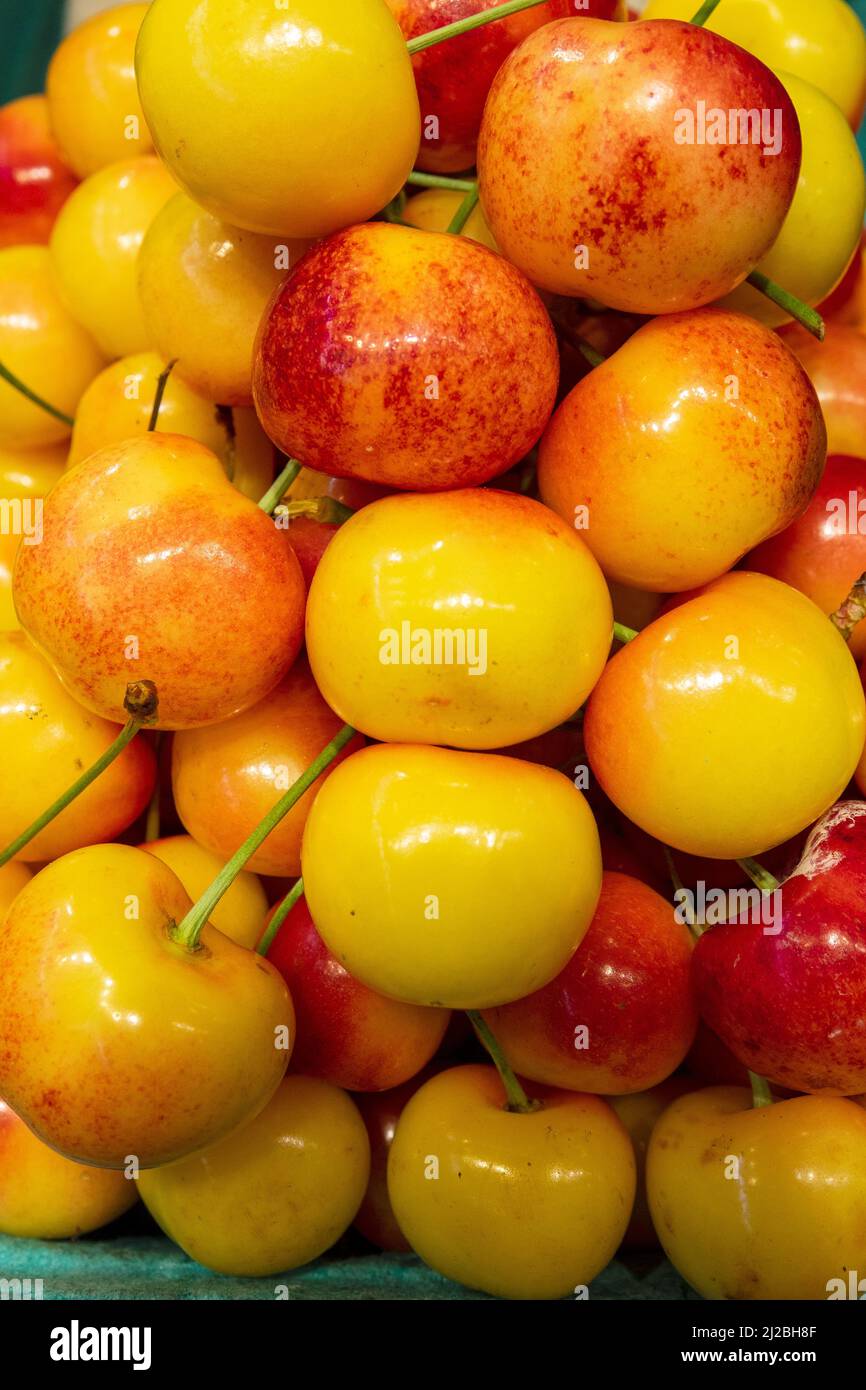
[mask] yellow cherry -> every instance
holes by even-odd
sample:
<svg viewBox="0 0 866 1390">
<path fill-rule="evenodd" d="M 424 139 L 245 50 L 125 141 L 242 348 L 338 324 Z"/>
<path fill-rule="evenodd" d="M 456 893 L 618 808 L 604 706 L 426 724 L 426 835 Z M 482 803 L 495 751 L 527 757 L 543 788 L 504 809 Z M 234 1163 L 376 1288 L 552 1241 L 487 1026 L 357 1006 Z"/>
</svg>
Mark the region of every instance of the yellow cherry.
<svg viewBox="0 0 866 1390">
<path fill-rule="evenodd" d="M 92 337 L 68 312 L 54 283 L 49 248 L 35 245 L 0 249 L 0 362 L 37 395 L 68 417 L 72 417 L 82 392 L 104 364 L 104 358 Z M 54 444 L 69 437 L 71 426 L 35 404 L 5 381 L 0 379 L 0 448 L 34 448 Z"/>
<path fill-rule="evenodd" d="M 138 263 L 139 288 L 150 339 L 166 359 L 177 359 L 176 374 L 200 395 L 225 405 L 252 405 L 251 371 L 253 343 L 264 309 L 277 286 L 307 248 L 308 242 L 281 241 L 234 227 L 201 208 L 181 193 L 172 198 L 157 216 L 143 244 Z"/>
<path fill-rule="evenodd" d="M 13 860 L 0 867 L 0 925 L 9 907 L 17 895 L 30 880 L 33 874 L 26 864 Z"/>
<path fill-rule="evenodd" d="M 463 202 L 464 194 L 450 189 L 430 188 L 408 199 L 402 213 L 402 220 L 420 229 L 435 232 L 446 232 L 454 216 Z M 479 203 L 473 210 L 463 228 L 462 235 L 470 237 L 493 250 L 498 249 Z"/>
<path fill-rule="evenodd" d="M 152 143 L 137 94 L 134 67 L 134 52 L 137 33 L 149 6 L 145 3 L 116 5 L 89 19 L 72 31 L 57 48 L 48 69 L 46 90 L 52 131 L 66 162 L 82 179 L 112 162 L 151 151 Z"/>
<path fill-rule="evenodd" d="M 409 51 L 397 24 L 382 0 L 284 0 L 277 6 L 253 0 L 154 0 L 141 29 L 136 56 L 139 92 L 156 147 L 190 196 L 221 218 L 254 231 L 293 237 L 321 236 L 371 217 L 397 194 L 412 166 L 420 141 L 420 113 Z"/>
<path fill-rule="evenodd" d="M 111 165 L 86 179 L 67 200 L 54 226 L 50 243 L 52 264 L 62 298 L 75 318 L 90 332 L 106 356 L 115 357 L 143 350 L 149 343 L 136 280 L 136 260 L 144 235 L 159 210 L 175 191 L 175 185 L 162 164 L 153 156 L 142 156 Z"/>
</svg>

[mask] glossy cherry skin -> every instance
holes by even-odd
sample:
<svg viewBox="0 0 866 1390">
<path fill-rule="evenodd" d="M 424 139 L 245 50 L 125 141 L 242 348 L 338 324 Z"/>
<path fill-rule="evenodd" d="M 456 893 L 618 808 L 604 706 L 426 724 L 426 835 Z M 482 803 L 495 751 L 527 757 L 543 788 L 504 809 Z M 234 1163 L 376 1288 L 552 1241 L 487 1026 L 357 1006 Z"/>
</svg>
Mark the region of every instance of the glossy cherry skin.
<svg viewBox="0 0 866 1390">
<path fill-rule="evenodd" d="M 825 339 L 821 344 L 798 325 L 785 332 L 785 341 L 797 355 L 808 373 L 817 393 L 826 422 L 829 453 L 866 458 L 866 334 L 853 327 L 831 323 L 827 325 Z"/>
<path fill-rule="evenodd" d="M 227 860 L 340 730 L 342 722 L 321 697 L 305 660 L 300 660 L 266 698 L 234 718 L 201 729 L 181 731 L 173 740 L 172 777 L 175 805 L 186 828 L 198 843 Z M 324 780 L 338 763 L 364 744 L 362 738 L 355 738 L 277 826 L 246 864 L 252 872 L 296 878 L 300 871 L 301 839 L 309 810 Z"/>
<path fill-rule="evenodd" d="M 486 1019 L 515 1071 L 531 1080 L 568 1089 L 606 1095 L 642 1091 L 663 1081 L 680 1065 L 694 1037 L 698 1018 L 690 983 L 692 943 L 687 927 L 675 918 L 672 906 L 645 884 L 624 874 L 605 872 L 596 913 L 578 949 L 557 977 L 535 994 L 487 1012 Z"/>
<path fill-rule="evenodd" d="M 509 263 L 472 240 L 383 223 L 371 223 L 341 231 L 309 252 L 277 291 L 261 323 L 254 353 L 253 388 L 256 408 L 267 433 L 285 453 L 322 472 L 358 477 L 389 486 L 418 490 L 442 490 L 480 484 L 507 470 L 530 450 L 547 423 L 555 401 L 559 367 L 555 336 L 543 304 L 529 282 Z"/>
<path fill-rule="evenodd" d="M 422 191 L 408 198 L 402 212 L 402 220 L 412 226 L 428 231 L 446 233 L 465 196 L 459 191 L 443 188 L 430 188 Z M 480 204 L 476 205 L 465 224 L 461 235 L 470 237 L 493 251 L 498 251 Z"/>
<path fill-rule="evenodd" d="M 696 855 L 727 859 L 756 855 L 794 836 L 821 815 L 846 788 L 863 748 L 866 708 L 856 666 L 842 637 L 811 600 L 786 585 L 762 575 L 741 572 L 725 575 L 655 621 L 610 660 L 590 699 L 583 727 L 590 764 L 604 791 L 628 818 L 662 842 Z"/>
<path fill-rule="evenodd" d="M 866 885 L 866 802 L 854 801 L 834 806 L 812 831 L 800 863 L 781 889 L 780 921 L 769 928 L 743 919 L 715 926 L 702 936 L 694 957 L 694 980 L 700 1012 L 712 1029 L 751 1070 L 793 1090 L 826 1095 L 854 1095 L 866 1091 L 866 1039 L 862 1028 L 866 1005 L 866 931 L 862 908 Z"/>
<path fill-rule="evenodd" d="M 557 410 L 540 444 L 538 478 L 542 499 L 578 530 L 610 579 L 644 590 L 670 593 L 705 583 L 727 571 L 755 544 L 782 530 L 806 508 L 819 482 L 826 455 L 826 435 L 817 396 L 801 365 L 776 334 L 743 314 L 711 308 L 692 313 L 661 316 L 638 330 L 613 356 L 581 380 Z"/>
<path fill-rule="evenodd" d="M 215 454 L 187 437 L 154 432 L 103 449 L 69 469 L 45 502 L 43 543 L 18 551 L 13 593 L 21 622 L 78 700 L 104 717 L 124 721 L 123 701 L 129 681 L 153 680 L 159 695 L 158 728 L 180 728 L 218 722 L 264 698 L 292 664 L 301 644 L 304 596 L 302 576 L 295 557 L 266 514 L 233 488 Z"/>
<path fill-rule="evenodd" d="M 421 143 L 415 166 L 442 175 L 469 169 L 475 162 L 476 148 L 485 100 L 497 71 L 508 54 L 534 30 L 556 18 L 574 12 L 569 0 L 550 0 L 415 54 L 413 63 L 421 113 Z M 503 0 L 387 0 L 407 40 L 496 6 Z M 604 19 L 614 18 L 620 0 L 587 0 L 582 12 Z"/>
<path fill-rule="evenodd" d="M 199 0 L 153 0 L 144 21 L 135 54 L 139 92 L 156 147 L 183 188 L 199 204 L 236 227 L 289 237 L 318 237 L 373 216 L 399 192 L 412 166 L 419 142 L 419 113 L 411 62 L 399 28 L 382 0 L 288 0 L 262 5 L 260 0 L 209 0 L 203 10 Z"/>
<path fill-rule="evenodd" d="M 854 583 L 866 569 L 866 460 L 840 456 L 828 458 L 824 475 L 807 510 L 783 531 L 751 552 L 744 561 L 744 568 L 770 575 L 791 585 L 804 593 L 829 615 L 837 610 L 848 595 Z M 854 627 L 849 646 L 858 661 L 866 654 L 866 623 Z"/>
<path fill-rule="evenodd" d="M 23 632 L 0 633 L 0 761 L 4 770 L 4 792 L 0 801 L 0 850 L 12 841 L 77 780 L 81 773 L 103 754 L 120 733 L 120 726 L 98 717 L 80 705 L 58 679 L 53 670 Z M 127 828 L 147 806 L 155 783 L 156 761 L 148 738 L 139 734 L 92 784 L 18 852 L 24 861 L 44 862 L 89 844 L 109 840 Z"/>
<path fill-rule="evenodd" d="M 20 861 L 12 860 L 0 868 L 0 926 L 9 907 L 23 887 L 29 882 L 32 876 L 32 872 L 28 866 Z"/>
<path fill-rule="evenodd" d="M 108 1224 L 126 1211 L 136 1202 L 138 1195 L 135 1185 L 125 1174 L 86 1166 L 63 1157 L 41 1141 L 5 1103 L 0 1100 L 0 1234 L 22 1238 L 49 1240 L 74 1238 Z"/>
<path fill-rule="evenodd" d="M 268 951 L 268 960 L 280 971 L 292 995 L 297 1021 L 297 1040 L 293 1052 L 292 1069 L 354 1091 L 386 1091 L 412 1078 L 430 1061 L 442 1040 L 450 1018 L 449 1010 L 431 1009 L 386 998 L 354 979 L 326 946 L 315 927 L 303 896 L 291 911 Z"/>
<path fill-rule="evenodd" d="M 321 694 L 343 719 L 372 738 L 411 743 L 429 742 L 482 750 L 506 747 L 547 732 L 574 714 L 598 680 L 610 650 L 612 619 L 610 596 L 599 566 L 578 533 L 535 500 L 495 489 L 464 489 L 453 493 L 395 495 L 371 504 L 342 526 L 325 551 L 311 587 L 306 616 L 307 651 Z"/>
<path fill-rule="evenodd" d="M 866 1221 L 866 1111 L 847 1100 L 803 1096 L 754 1109 L 749 1089 L 721 1087 L 694 1092 L 676 1100 L 657 1122 L 650 1141 L 647 1165 L 647 1186 L 653 1222 L 665 1252 L 683 1278 L 705 1298 L 719 1300 L 826 1300 L 836 1278 L 848 1285 L 848 1271 L 862 1268 L 863 1232 Z"/>
<path fill-rule="evenodd" d="M 228 406 L 252 406 L 252 353 L 259 322 L 269 301 L 289 269 L 308 248 L 310 242 L 282 241 L 233 227 L 196 204 L 182 193 L 175 193 L 153 221 L 142 244 L 137 263 L 138 291 L 149 338 L 166 360 L 176 360 L 176 375 L 204 398 Z"/>
<path fill-rule="evenodd" d="M 520 998 L 547 983 L 561 970 L 581 941 L 596 906 L 602 875 L 597 832 L 591 810 L 570 781 L 552 770 L 512 758 L 417 746 L 383 744 L 362 750 L 341 764 L 321 787 L 307 821 L 301 854 L 307 900 L 314 922 L 331 951 L 356 979 L 393 998 L 437 1007 L 482 1008 Z"/>
<path fill-rule="evenodd" d="M 26 506 L 26 499 L 42 499 L 63 473 L 68 451 L 65 442 L 34 449 L 0 447 L 0 497 L 13 505 L 16 498 Z M 13 528 L 6 534 L 0 534 L 0 632 L 12 631 L 20 628 L 12 596 L 12 585 L 15 559 L 22 540 L 22 531 L 35 535 L 39 529 L 36 510 L 27 513 L 22 510 L 22 528 Z"/>
<path fill-rule="evenodd" d="M 794 108 L 780 81 L 749 55 L 705 29 L 682 23 L 614 24 L 596 19 L 572 18 L 540 28 L 506 59 L 494 80 L 484 113 L 477 154 L 481 199 L 489 226 L 502 252 L 538 286 L 554 293 L 593 299 L 626 312 L 656 314 L 691 309 L 710 302 L 739 284 L 769 249 L 780 230 L 795 191 L 801 156 L 800 130 Z M 681 142 L 680 110 L 694 111 L 696 89 L 708 108 L 780 111 L 781 149 L 771 158 L 756 144 L 717 145 Z"/>
<path fill-rule="evenodd" d="M 0 362 L 34 392 L 64 414 L 74 416 L 76 405 L 87 385 L 106 363 L 93 339 L 69 313 L 60 296 L 54 280 L 49 249 L 43 245 L 10 246 L 0 250 Z M 39 407 L 5 381 L 0 381 L 0 449 L 40 449 L 67 440 L 72 426 Z"/>
<path fill-rule="evenodd" d="M 512 1299 L 557 1299 L 590 1282 L 612 1257 L 628 1224 L 635 1193 L 635 1163 L 630 1138 L 606 1102 L 597 1097 L 537 1088 L 542 1107 L 527 1115 L 508 1111 L 501 1081 L 492 1067 L 472 1065 L 444 1071 L 425 1084 L 408 1103 L 399 1120 L 388 1163 L 388 1189 L 397 1221 L 416 1253 L 440 1273 L 470 1287 Z"/>
<path fill-rule="evenodd" d="M 149 6 L 144 3 L 125 3 L 103 10 L 76 27 L 56 49 L 47 72 L 46 89 L 52 130 L 65 160 L 81 179 L 116 161 L 152 151 L 153 146 L 136 89 L 134 53 L 138 31 Z"/>
<path fill-rule="evenodd" d="M 339 529 L 336 524 L 319 521 L 311 517 L 300 515 L 293 518 L 286 532 L 286 537 L 298 560 L 306 588 L 308 592 L 318 566 L 327 548 Z"/>
<path fill-rule="evenodd" d="M 170 931 L 192 904 L 173 870 L 151 855 L 123 845 L 100 845 L 74 852 L 45 867 L 16 898 L 0 930 L 0 967 L 4 984 L 0 1005 L 0 1094 L 43 1140 L 67 1156 L 99 1167 L 123 1168 L 132 1156 L 144 1168 L 171 1162 L 216 1141 L 258 1112 L 270 1098 L 285 1072 L 295 1032 L 291 1000 L 282 978 L 264 959 L 240 947 L 207 924 L 196 952 L 173 941 Z"/>
<path fill-rule="evenodd" d="M 46 244 L 58 212 L 77 184 L 77 178 L 63 162 L 50 130 L 46 98 L 40 95 L 22 97 L 0 108 L 0 247 L 30 243 Z"/>
<path fill-rule="evenodd" d="M 365 1128 L 354 1104 L 344 1092 L 310 1076 L 287 1076 L 267 1106 L 245 1126 L 198 1155 L 141 1175 L 138 1182 L 143 1200 L 162 1228 L 191 1258 L 220 1273 L 247 1276 L 273 1275 L 304 1265 L 330 1248 L 350 1224 L 362 1198 L 369 1175 L 369 1145 Z"/>
</svg>

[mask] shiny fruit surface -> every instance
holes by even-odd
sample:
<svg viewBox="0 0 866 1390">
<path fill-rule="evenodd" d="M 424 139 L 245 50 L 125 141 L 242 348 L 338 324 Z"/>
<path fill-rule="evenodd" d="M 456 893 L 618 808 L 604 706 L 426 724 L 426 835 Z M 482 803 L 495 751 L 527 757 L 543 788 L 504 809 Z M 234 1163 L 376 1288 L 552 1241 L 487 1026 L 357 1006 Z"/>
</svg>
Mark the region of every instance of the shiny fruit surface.
<svg viewBox="0 0 866 1390">
<path fill-rule="evenodd" d="M 200 207 L 182 193 L 177 193 L 154 219 L 138 257 L 138 287 L 149 338 L 167 360 L 176 360 L 178 377 L 204 398 L 223 405 L 252 406 L 252 351 L 259 322 L 269 300 L 290 268 L 307 248 L 308 242 L 283 242 L 234 227 Z"/>
<path fill-rule="evenodd" d="M 118 160 L 152 151 L 152 144 L 136 91 L 134 55 L 137 34 L 149 4 L 129 3 L 111 7 L 83 22 L 66 37 L 54 54 L 47 73 L 47 95 L 52 131 L 67 163 L 81 179 Z"/>
<path fill-rule="evenodd" d="M 324 698 L 341 717 L 371 737 L 393 741 L 442 743 L 466 748 L 495 749 L 536 736 L 559 725 L 580 707 L 601 673 L 610 648 L 612 615 L 609 593 L 597 563 L 576 532 L 539 503 L 518 495 L 485 488 L 443 494 L 394 496 L 369 505 L 341 527 L 325 552 L 312 583 L 307 610 L 307 648 L 313 673 Z M 332 640 L 338 625 L 342 640 Z"/>
<path fill-rule="evenodd" d="M 25 244 L 47 244 L 57 213 L 77 184 L 77 178 L 63 162 L 50 130 L 47 103 L 43 95 L 31 95 L 9 102 L 0 109 L 0 247 Z"/>
<path fill-rule="evenodd" d="M 104 359 L 91 335 L 69 315 L 54 284 L 50 253 L 46 247 L 25 245 L 0 249 L 0 362 L 32 391 L 67 416 L 74 416 L 75 408 L 84 389 L 104 365 Z M 67 439 L 72 426 L 39 407 L 5 381 L 0 381 L 0 449 L 41 448 Z"/>
<path fill-rule="evenodd" d="M 221 720 L 264 697 L 296 659 L 302 636 L 304 589 L 297 561 L 267 515 L 233 488 L 216 456 L 190 438 L 154 432 L 102 450 L 69 469 L 45 502 L 43 543 L 19 550 L 14 583 L 15 602 L 23 627 L 49 658 L 76 699 L 105 717 L 125 720 L 123 704 L 129 681 L 148 680 L 156 684 L 160 707 L 155 728 L 182 728 Z M 280 619 L 262 622 L 262 611 Z"/>
<path fill-rule="evenodd" d="M 135 1185 L 124 1174 L 81 1165 L 63 1157 L 38 1139 L 6 1104 L 0 1101 L 0 1234 L 39 1240 L 71 1239 L 99 1228 L 119 1217 L 134 1204 L 138 1196 Z"/>
<path fill-rule="evenodd" d="M 825 462 L 826 434 L 817 396 L 803 368 L 779 336 L 744 315 L 713 308 L 687 314 L 661 316 L 638 330 L 614 355 L 582 379 L 558 409 L 543 438 L 539 452 L 539 486 L 543 500 L 579 531 L 609 579 L 642 589 L 666 592 L 687 590 L 721 576 L 755 544 L 780 531 L 805 510 L 818 485 Z"/>
<path fill-rule="evenodd" d="M 260 1111 L 285 1073 L 294 1031 L 291 1001 L 280 975 L 266 962 L 206 925 L 197 952 L 182 946 L 169 933 L 192 905 L 175 873 L 153 856 L 123 845 L 99 845 L 64 856 L 42 870 L 17 897 L 0 930 L 0 968 L 5 987 L 0 1002 L 0 1095 L 44 1141 L 69 1157 L 101 1167 L 122 1168 L 134 1156 L 142 1169 L 170 1162 L 211 1144 Z"/>
<path fill-rule="evenodd" d="M 580 946 L 559 975 L 535 994 L 488 1012 L 486 1019 L 515 1072 L 531 1080 L 568 1089 L 606 1095 L 642 1091 L 666 1079 L 682 1062 L 694 1037 L 698 1019 L 690 981 L 692 942 L 688 929 L 671 904 L 645 884 L 625 874 L 605 872 L 598 906 Z"/>
<path fill-rule="evenodd" d="M 529 1115 L 507 1111 L 502 1084 L 492 1066 L 463 1066 L 441 1073 L 425 1084 L 409 1102 L 399 1119 L 388 1162 L 388 1188 L 397 1221 L 413 1248 L 434 1269 L 459 1283 L 510 1299 L 558 1299 L 589 1283 L 611 1259 L 627 1226 L 635 1192 L 635 1164 L 630 1139 L 607 1103 L 599 1098 L 560 1091 L 541 1091 L 542 1107 Z M 431 1158 L 435 1159 L 437 1180 L 428 1180 Z"/>
<path fill-rule="evenodd" d="M 136 259 L 146 231 L 161 208 L 174 192 L 174 183 L 160 161 L 151 154 L 113 164 L 86 179 L 67 200 L 55 224 L 50 243 L 52 266 L 61 296 L 73 316 L 88 331 L 108 358 L 116 357 L 144 350 L 150 343 L 137 286 Z"/>
<path fill-rule="evenodd" d="M 262 321 L 254 352 L 253 385 L 256 408 L 265 430 L 283 452 L 322 472 L 358 477 L 394 488 L 441 490 L 480 484 L 506 471 L 535 445 L 553 410 L 560 370 L 556 341 L 547 312 L 533 287 L 510 263 L 470 239 L 382 223 L 347 228 L 308 252 L 273 298 Z"/>
<path fill-rule="evenodd" d="M 601 869 L 597 829 L 587 803 L 569 780 L 552 770 L 515 759 L 415 746 L 379 745 L 354 754 L 322 785 L 307 822 L 302 851 L 303 876 L 310 913 L 327 946 L 354 977 L 383 994 L 412 1003 L 458 1008 L 480 1008 L 520 998 L 547 983 L 563 968 L 587 930 L 600 891 Z"/>
<path fill-rule="evenodd" d="M 721 1087 L 694 1092 L 675 1101 L 655 1125 L 648 1152 L 647 1183 L 651 1214 L 664 1250 L 683 1278 L 705 1298 L 720 1300 L 826 1300 L 834 1278 L 848 1285 L 848 1271 L 862 1267 L 864 1224 L 866 1220 L 866 1110 L 848 1100 L 800 1097 L 755 1109 L 748 1089 Z"/>
<path fill-rule="evenodd" d="M 788 586 L 765 576 L 741 572 L 725 576 L 654 622 L 612 659 L 591 696 L 584 727 L 589 761 L 603 789 L 628 818 L 665 843 L 689 853 L 727 859 L 761 854 L 814 822 L 845 789 L 862 751 L 866 726 L 864 701 L 856 666 L 840 634 L 812 602 Z"/>
<path fill-rule="evenodd" d="M 183 188 L 199 204 L 231 223 L 254 231 L 291 237 L 319 237 L 372 216 L 396 195 L 412 166 L 419 141 L 419 113 L 411 62 L 400 30 L 382 0 L 291 0 L 277 7 L 254 0 L 210 0 L 203 11 L 199 0 L 153 0 L 141 31 L 135 58 L 140 97 L 156 147 Z"/>
<path fill-rule="evenodd" d="M 272 1275 L 307 1264 L 328 1249 L 349 1226 L 362 1199 L 369 1174 L 369 1143 L 363 1122 L 351 1099 L 341 1090 L 313 1077 L 287 1076 L 267 1106 L 248 1124 L 202 1153 L 140 1176 L 139 1185 L 144 1202 L 168 1236 L 196 1261 L 219 1273 L 243 1276 Z"/>
<path fill-rule="evenodd" d="M 795 110 L 781 82 L 751 56 L 701 27 L 665 22 L 637 26 L 576 17 L 542 27 L 522 43 L 499 68 L 485 108 L 477 153 L 482 206 L 500 250 L 539 287 L 558 294 L 594 299 L 621 311 L 654 314 L 686 310 L 706 304 L 735 288 L 764 256 L 779 233 L 795 192 L 802 144 Z M 709 143 L 694 100 L 698 90 L 707 110 L 767 110 L 775 115 L 769 143 L 741 141 L 738 128 L 731 143 Z"/>
<path fill-rule="evenodd" d="M 263 887 L 255 874 L 242 870 L 211 913 L 209 920 L 214 927 L 239 945 L 253 950 L 258 943 L 267 912 L 267 898 Z M 153 855 L 171 868 L 192 900 L 196 902 L 224 867 L 225 859 L 205 849 L 188 835 L 175 835 L 141 844 L 140 848 Z"/>
</svg>

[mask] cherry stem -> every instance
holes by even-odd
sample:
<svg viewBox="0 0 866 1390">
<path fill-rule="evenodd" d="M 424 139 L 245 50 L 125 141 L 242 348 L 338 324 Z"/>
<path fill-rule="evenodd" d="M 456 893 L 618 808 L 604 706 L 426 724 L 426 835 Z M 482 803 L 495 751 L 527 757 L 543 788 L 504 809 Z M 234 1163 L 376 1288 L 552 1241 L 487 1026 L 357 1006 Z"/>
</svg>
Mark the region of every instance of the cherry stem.
<svg viewBox="0 0 866 1390">
<path fill-rule="evenodd" d="M 462 233 L 465 226 L 476 207 L 479 200 L 479 189 L 476 182 L 472 189 L 466 193 L 445 231 L 449 234 L 458 235 Z"/>
<path fill-rule="evenodd" d="M 272 808 L 252 832 L 185 916 L 179 924 L 174 924 L 169 928 L 172 939 L 190 951 L 198 950 L 200 936 L 213 910 L 231 886 L 238 874 L 267 837 L 355 735 L 355 729 L 345 724 L 314 761 Z"/>
<path fill-rule="evenodd" d="M 156 390 L 148 427 L 148 432 L 155 432 L 159 414 L 168 380 L 178 359 L 171 359 L 160 374 L 157 381 Z"/>
<path fill-rule="evenodd" d="M 467 1015 L 481 1041 L 492 1058 L 503 1084 L 506 1094 L 508 1111 L 522 1113 L 530 1113 L 540 1108 L 540 1102 L 529 1098 L 515 1075 L 506 1058 L 498 1041 L 479 1011 L 469 1010 Z"/>
<path fill-rule="evenodd" d="M 685 894 L 686 890 L 675 865 L 670 847 L 664 844 L 663 849 L 670 878 L 676 894 Z M 706 924 L 698 921 L 690 909 L 688 909 L 686 919 L 687 926 L 693 938 L 697 941 L 706 929 Z M 683 905 L 687 904 L 688 898 L 683 898 Z"/>
<path fill-rule="evenodd" d="M 476 180 L 454 178 L 449 176 L 430 174 L 413 169 L 407 177 L 407 184 L 427 188 L 441 188 L 468 193 L 476 186 Z"/>
<path fill-rule="evenodd" d="M 353 510 L 331 496 L 321 496 L 316 498 L 298 500 L 287 504 L 278 504 L 274 512 L 274 516 L 286 516 L 290 520 L 296 517 L 306 517 L 321 523 L 341 525 L 355 515 Z"/>
<path fill-rule="evenodd" d="M 614 622 L 613 627 L 613 634 L 614 638 L 625 644 L 631 642 L 639 635 L 638 631 L 618 622 Z"/>
<path fill-rule="evenodd" d="M 690 23 L 695 26 L 702 27 L 712 15 L 721 0 L 705 0 L 705 2 L 692 19 Z"/>
<path fill-rule="evenodd" d="M 156 687 L 149 681 L 140 681 L 128 685 L 124 706 L 130 718 L 110 746 L 91 766 L 26 829 L 0 853 L 0 868 L 7 863 L 98 778 L 102 773 L 122 752 L 142 728 L 156 719 L 158 710 Z"/>
<path fill-rule="evenodd" d="M 450 24 L 421 35 L 409 41 L 407 45 L 410 54 L 413 55 L 427 48 L 497 20 L 539 5 L 544 0 L 507 0 L 507 2 L 486 11 L 466 17 Z"/>
<path fill-rule="evenodd" d="M 260 500 L 258 504 L 259 508 L 269 514 L 273 514 L 274 510 L 297 477 L 302 466 L 300 462 L 294 459 L 288 459 L 282 470 L 272 485 Z"/>
<path fill-rule="evenodd" d="M 767 1079 L 753 1072 L 748 1072 L 753 1098 L 753 1108 L 761 1108 L 772 1105 L 774 1101 Z"/>
<path fill-rule="evenodd" d="M 837 610 L 830 615 L 830 620 L 836 627 L 846 642 L 849 642 L 857 625 L 866 615 L 866 573 L 863 573 L 856 581 L 847 597 Z"/>
<path fill-rule="evenodd" d="M 737 862 L 753 883 L 757 887 L 764 893 L 770 893 L 775 891 L 781 886 L 779 880 L 754 859 L 746 857 L 737 860 Z"/>
<path fill-rule="evenodd" d="M 157 840 L 160 834 L 160 812 L 161 790 L 159 772 L 160 747 L 162 740 L 162 734 L 158 732 L 155 735 L 154 747 L 157 769 L 157 774 L 153 791 L 146 815 L 145 830 L 145 839 L 147 843 Z"/>
<path fill-rule="evenodd" d="M 280 903 L 271 920 L 257 947 L 257 953 L 265 957 L 283 923 L 293 908 L 303 895 L 304 891 L 303 879 L 299 878 L 292 888 Z"/>
<path fill-rule="evenodd" d="M 803 327 L 820 341 L 825 339 L 825 326 L 822 317 L 812 308 L 780 286 L 758 270 L 754 270 L 747 278 L 747 282 L 784 310 L 800 323 Z"/>
<path fill-rule="evenodd" d="M 45 400 L 34 392 L 4 365 L 0 362 L 0 377 L 34 404 L 71 428 L 75 424 L 74 419 Z"/>
</svg>

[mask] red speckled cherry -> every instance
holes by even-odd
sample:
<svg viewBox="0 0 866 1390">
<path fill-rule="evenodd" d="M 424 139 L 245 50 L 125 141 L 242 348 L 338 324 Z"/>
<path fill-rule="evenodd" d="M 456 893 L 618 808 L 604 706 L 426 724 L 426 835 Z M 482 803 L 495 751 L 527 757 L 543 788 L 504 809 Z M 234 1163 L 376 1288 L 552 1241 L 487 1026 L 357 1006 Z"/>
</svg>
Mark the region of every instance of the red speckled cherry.
<svg viewBox="0 0 866 1390">
<path fill-rule="evenodd" d="M 510 469 L 537 441 L 553 410 L 560 364 L 554 333 L 541 300 L 523 275 L 500 256 L 470 239 L 380 223 L 348 228 L 316 246 L 293 268 L 262 319 L 254 355 L 253 386 L 256 408 L 266 432 L 284 452 L 325 473 L 362 478 L 388 486 L 425 491 L 460 488 L 484 482 Z"/>
</svg>

